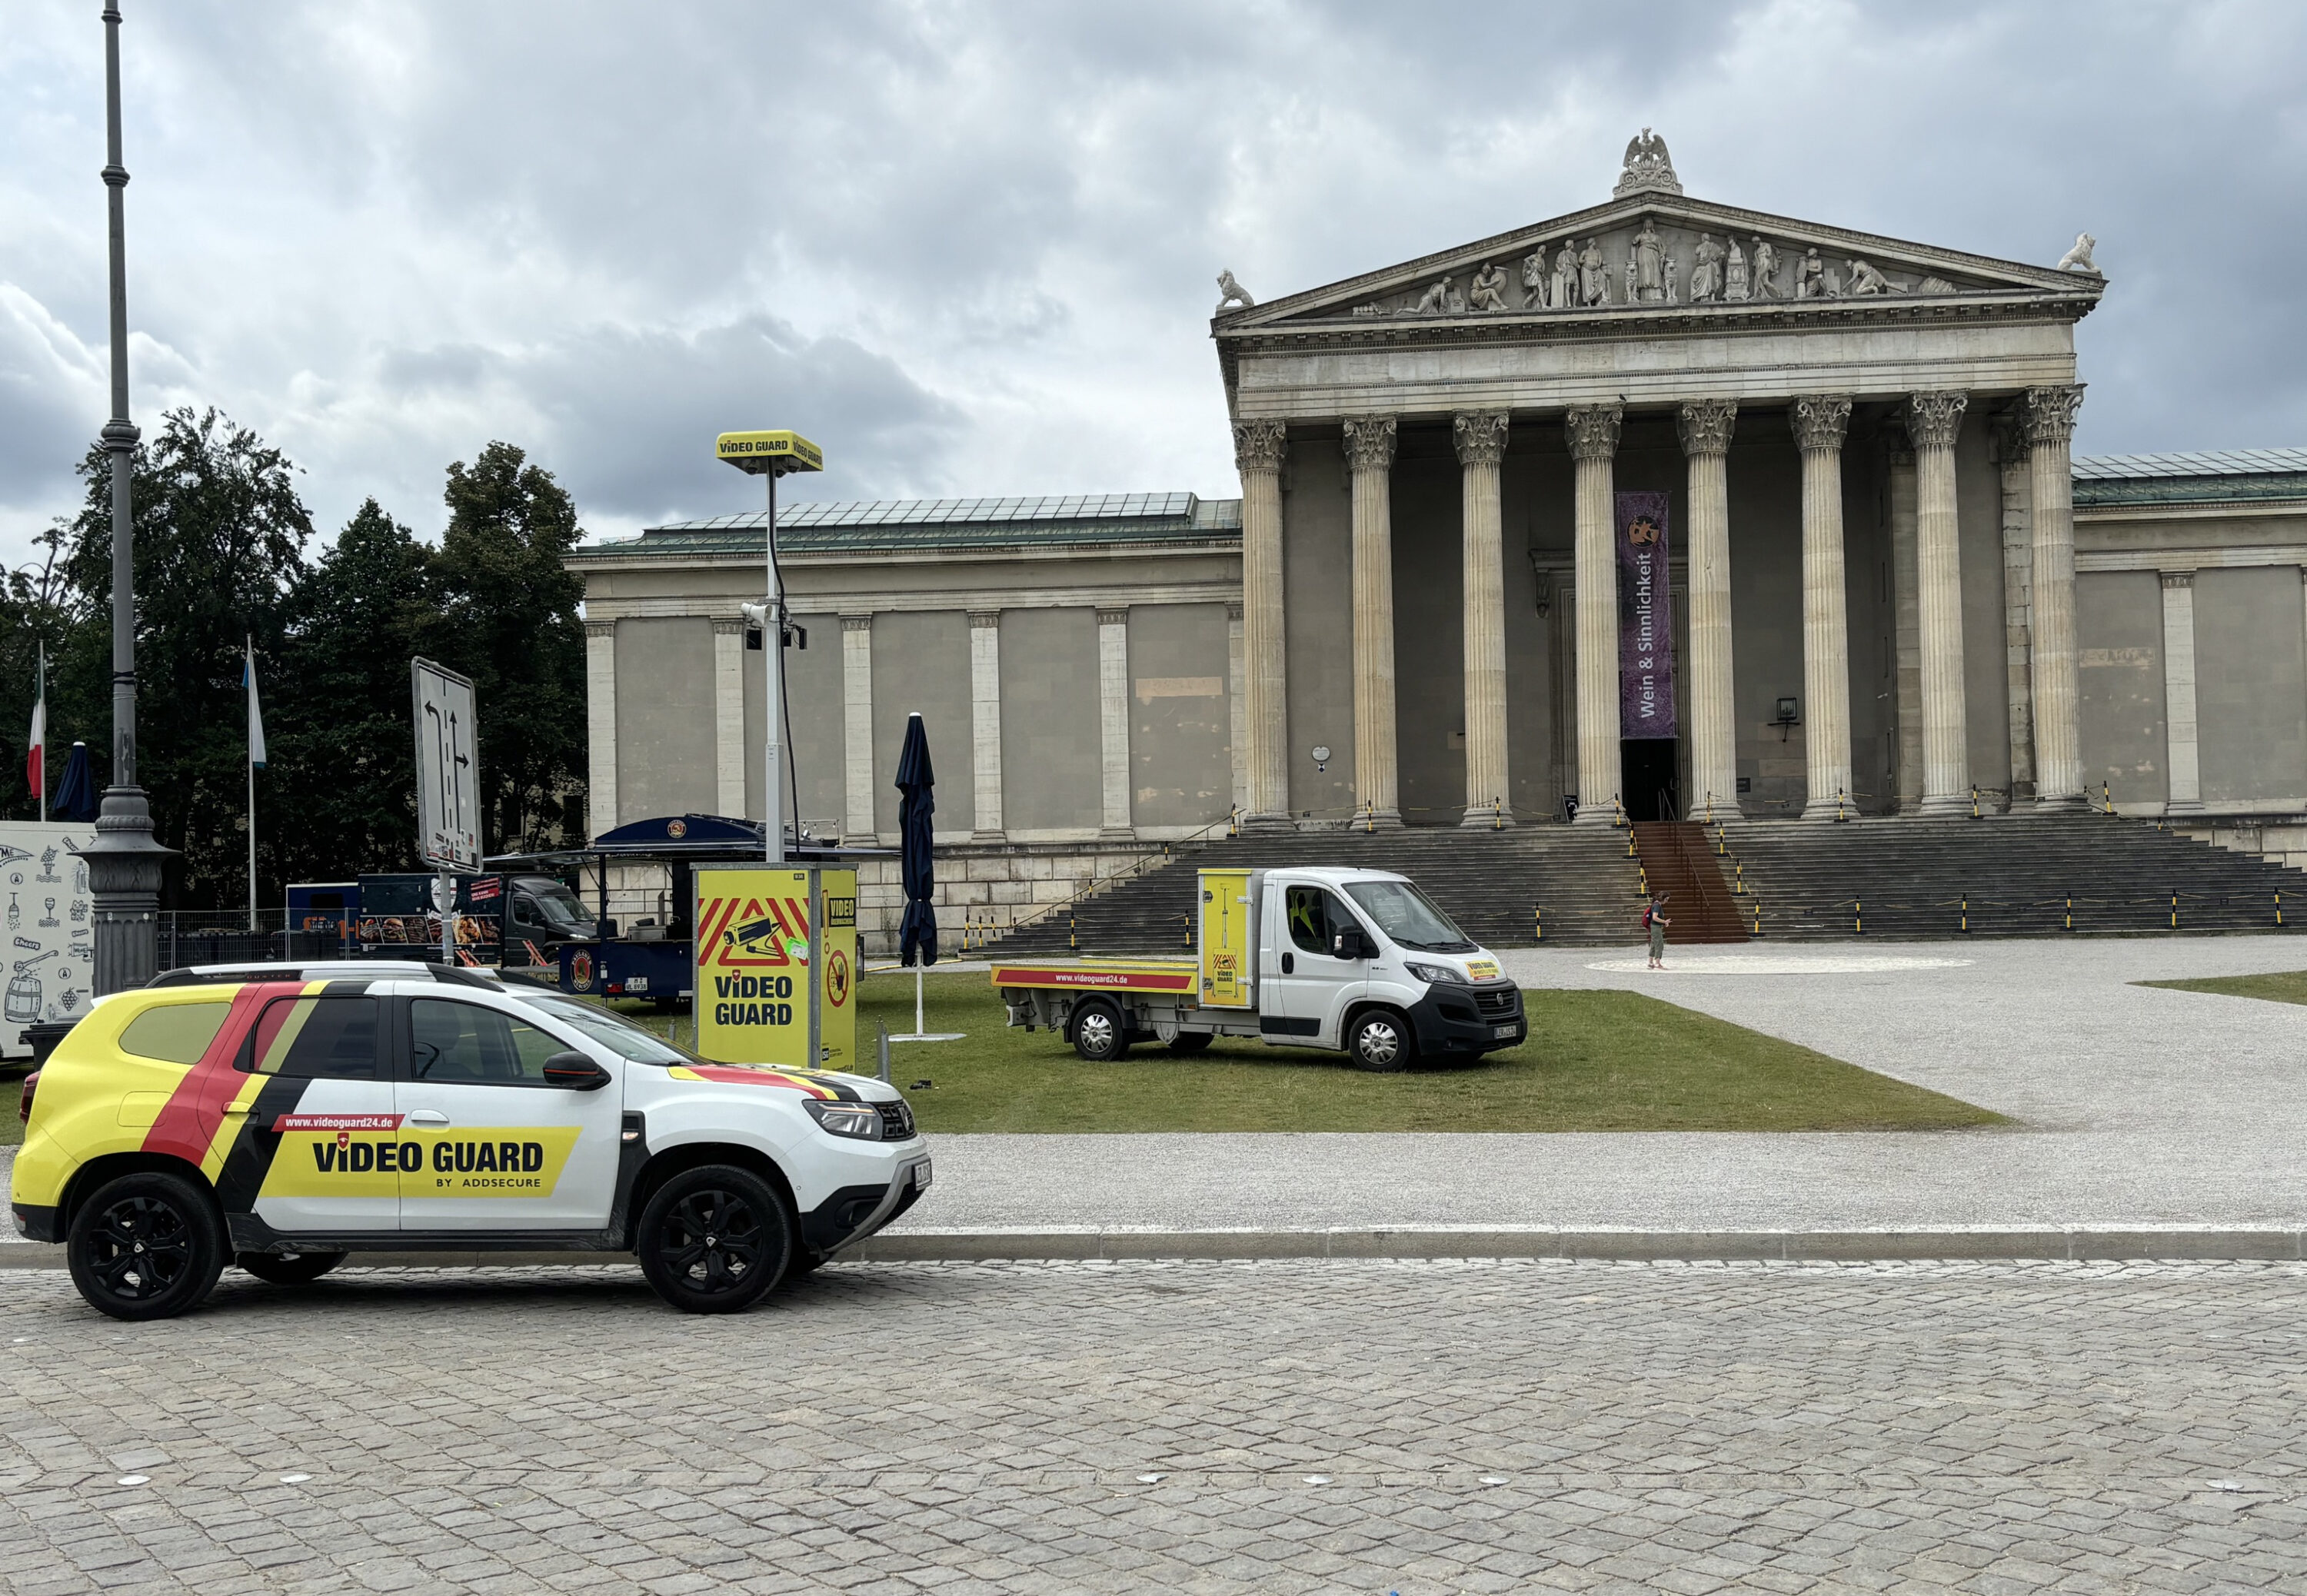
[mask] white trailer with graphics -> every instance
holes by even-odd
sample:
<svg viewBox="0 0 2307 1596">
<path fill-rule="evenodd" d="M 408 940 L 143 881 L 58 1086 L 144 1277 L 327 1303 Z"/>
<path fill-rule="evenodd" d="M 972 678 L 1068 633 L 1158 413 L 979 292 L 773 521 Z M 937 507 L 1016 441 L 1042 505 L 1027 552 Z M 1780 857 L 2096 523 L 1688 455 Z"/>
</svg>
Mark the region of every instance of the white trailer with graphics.
<svg viewBox="0 0 2307 1596">
<path fill-rule="evenodd" d="M 1195 956 L 1189 960 L 996 960 L 991 980 L 1008 1007 L 1009 1025 L 1059 1031 L 1086 1061 L 1112 1063 L 1137 1044 L 1156 1043 L 1180 1053 L 1198 1052 L 1217 1037 L 1256 1038 L 1273 1045 L 1346 1053 L 1366 1071 L 1397 1071 L 1419 1059 L 1462 1058 L 1518 1045 L 1528 1033 L 1519 987 L 1502 975 L 1497 960 L 1469 938 L 1406 877 L 1389 872 L 1334 867 L 1199 871 Z"/>
</svg>

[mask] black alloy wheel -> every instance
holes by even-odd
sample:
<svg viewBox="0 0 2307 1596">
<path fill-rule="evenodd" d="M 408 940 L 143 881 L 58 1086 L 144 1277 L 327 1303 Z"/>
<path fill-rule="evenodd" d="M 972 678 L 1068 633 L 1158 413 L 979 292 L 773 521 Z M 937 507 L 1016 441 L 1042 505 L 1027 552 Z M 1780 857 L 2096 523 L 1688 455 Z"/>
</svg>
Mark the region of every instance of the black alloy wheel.
<svg viewBox="0 0 2307 1596">
<path fill-rule="evenodd" d="M 1382 1009 L 1367 1011 L 1355 1018 L 1349 1028 L 1348 1052 L 1358 1068 L 1369 1072 L 1397 1072 L 1407 1069 L 1414 1054 L 1414 1041 L 1406 1021 L 1395 1011 Z"/>
<path fill-rule="evenodd" d="M 85 1302 L 112 1318 L 134 1321 L 172 1317 L 199 1305 L 214 1287 L 228 1250 L 221 1218 L 210 1195 L 183 1175 L 147 1170 L 122 1176 L 103 1184 L 76 1208 L 67 1235 L 67 1261 L 73 1282 Z"/>
<path fill-rule="evenodd" d="M 1120 1009 L 1107 998 L 1090 999 L 1076 1011 L 1072 1022 L 1074 1046 L 1078 1056 L 1090 1063 L 1116 1063 L 1127 1055 L 1129 1045 L 1126 1022 Z"/>
<path fill-rule="evenodd" d="M 649 1284 L 672 1305 L 695 1314 L 740 1312 L 750 1307 L 785 1276 L 794 1253 L 793 1225 L 782 1199 L 762 1177 L 735 1165 L 712 1165 L 679 1172 L 658 1189 L 645 1206 L 638 1227 L 636 1251 Z"/>
<path fill-rule="evenodd" d="M 342 1252 L 307 1252 L 284 1255 L 251 1252 L 238 1253 L 236 1261 L 241 1269 L 261 1280 L 277 1285 L 301 1285 L 313 1283 L 340 1265 L 347 1255 Z"/>
</svg>

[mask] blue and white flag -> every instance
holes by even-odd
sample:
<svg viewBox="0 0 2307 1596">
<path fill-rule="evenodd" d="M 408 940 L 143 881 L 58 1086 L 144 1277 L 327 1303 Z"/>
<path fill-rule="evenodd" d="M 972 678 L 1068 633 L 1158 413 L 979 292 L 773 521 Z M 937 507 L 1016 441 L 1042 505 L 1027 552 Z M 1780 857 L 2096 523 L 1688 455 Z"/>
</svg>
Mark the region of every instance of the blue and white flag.
<svg viewBox="0 0 2307 1596">
<path fill-rule="evenodd" d="M 266 764 L 266 752 L 257 687 L 253 668 L 253 640 L 250 640 L 244 658 L 244 685 L 247 696 L 249 762 L 253 768 L 263 768 Z"/>
</svg>

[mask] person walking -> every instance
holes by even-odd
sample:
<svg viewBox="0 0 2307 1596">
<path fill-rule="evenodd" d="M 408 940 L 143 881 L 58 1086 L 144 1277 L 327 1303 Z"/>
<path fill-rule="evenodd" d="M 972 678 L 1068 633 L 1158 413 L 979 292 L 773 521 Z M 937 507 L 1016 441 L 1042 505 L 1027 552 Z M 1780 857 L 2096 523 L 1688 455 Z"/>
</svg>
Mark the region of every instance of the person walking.
<svg viewBox="0 0 2307 1596">
<path fill-rule="evenodd" d="M 1662 969 L 1666 939 L 1666 928 L 1671 923 L 1664 911 L 1668 895 L 1660 894 L 1649 900 L 1642 913 L 1642 922 L 1649 939 L 1649 960 L 1647 968 L 1655 970 Z"/>
</svg>

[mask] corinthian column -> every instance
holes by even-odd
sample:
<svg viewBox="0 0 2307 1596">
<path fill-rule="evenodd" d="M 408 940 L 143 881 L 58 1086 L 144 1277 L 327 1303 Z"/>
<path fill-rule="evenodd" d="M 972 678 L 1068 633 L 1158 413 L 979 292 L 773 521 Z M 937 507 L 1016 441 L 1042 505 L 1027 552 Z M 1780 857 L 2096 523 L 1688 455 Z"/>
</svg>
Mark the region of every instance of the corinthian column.
<svg viewBox="0 0 2307 1596">
<path fill-rule="evenodd" d="M 1277 827 L 1288 824 L 1286 729 L 1286 679 L 1280 473 L 1285 447 L 1285 425 L 1277 420 L 1234 422 L 1237 465 L 1242 487 L 1244 613 L 1248 751 L 1245 824 Z"/>
<path fill-rule="evenodd" d="M 1491 826 L 1508 801 L 1500 465 L 1507 436 L 1508 415 L 1494 412 L 1457 414 L 1454 422 L 1454 442 L 1462 467 L 1464 707 L 1467 799 L 1462 824 Z"/>
<path fill-rule="evenodd" d="M 1803 708 L 1807 776 L 1805 819 L 1832 821 L 1849 811 L 1851 751 L 1840 455 L 1853 404 L 1848 397 L 1817 396 L 1796 398 L 1790 414 L 1802 459 L 1802 563 L 1805 702 Z"/>
<path fill-rule="evenodd" d="M 1954 447 L 1968 397 L 1959 391 L 1910 394 L 1905 420 L 1917 460 L 1917 562 L 1924 785 L 1920 814 L 1943 816 L 1967 814 L 1969 803 L 1960 570 Z"/>
<path fill-rule="evenodd" d="M 2020 416 L 2006 412 L 1994 417 L 1990 435 L 1993 455 L 2000 470 L 2001 542 L 2003 559 L 2006 679 L 2011 769 L 2010 807 L 2034 800 L 2035 788 L 2031 639 L 2032 554 L 2028 509 L 2031 489 L 2028 464 L 2029 450 Z"/>
<path fill-rule="evenodd" d="M 1693 818 L 1737 816 L 1733 650 L 1726 455 L 1735 424 L 1735 400 L 1685 403 L 1679 411 L 1679 430 L 1687 461 L 1690 527 L 1687 554 L 1690 658 L 1691 815 Z"/>
<path fill-rule="evenodd" d="M 1613 464 L 1623 417 L 1622 406 L 1614 405 L 1573 409 L 1565 415 L 1565 430 L 1574 464 L 1577 738 L 1578 824 L 1609 824 L 1621 776 L 1617 571 L 1613 536 Z"/>
<path fill-rule="evenodd" d="M 2024 422 L 2030 448 L 2030 513 L 2033 532 L 2032 679 L 2035 696 L 2037 809 L 2070 810 L 2083 807 L 2078 718 L 2071 439 L 2084 388 L 2078 384 L 2028 388 Z"/>
<path fill-rule="evenodd" d="M 1397 420 L 1389 416 L 1345 421 L 1344 443 L 1351 480 L 1355 768 L 1357 804 L 1382 825 L 1400 825 L 1390 513 L 1390 466 L 1396 447 Z"/>
</svg>

